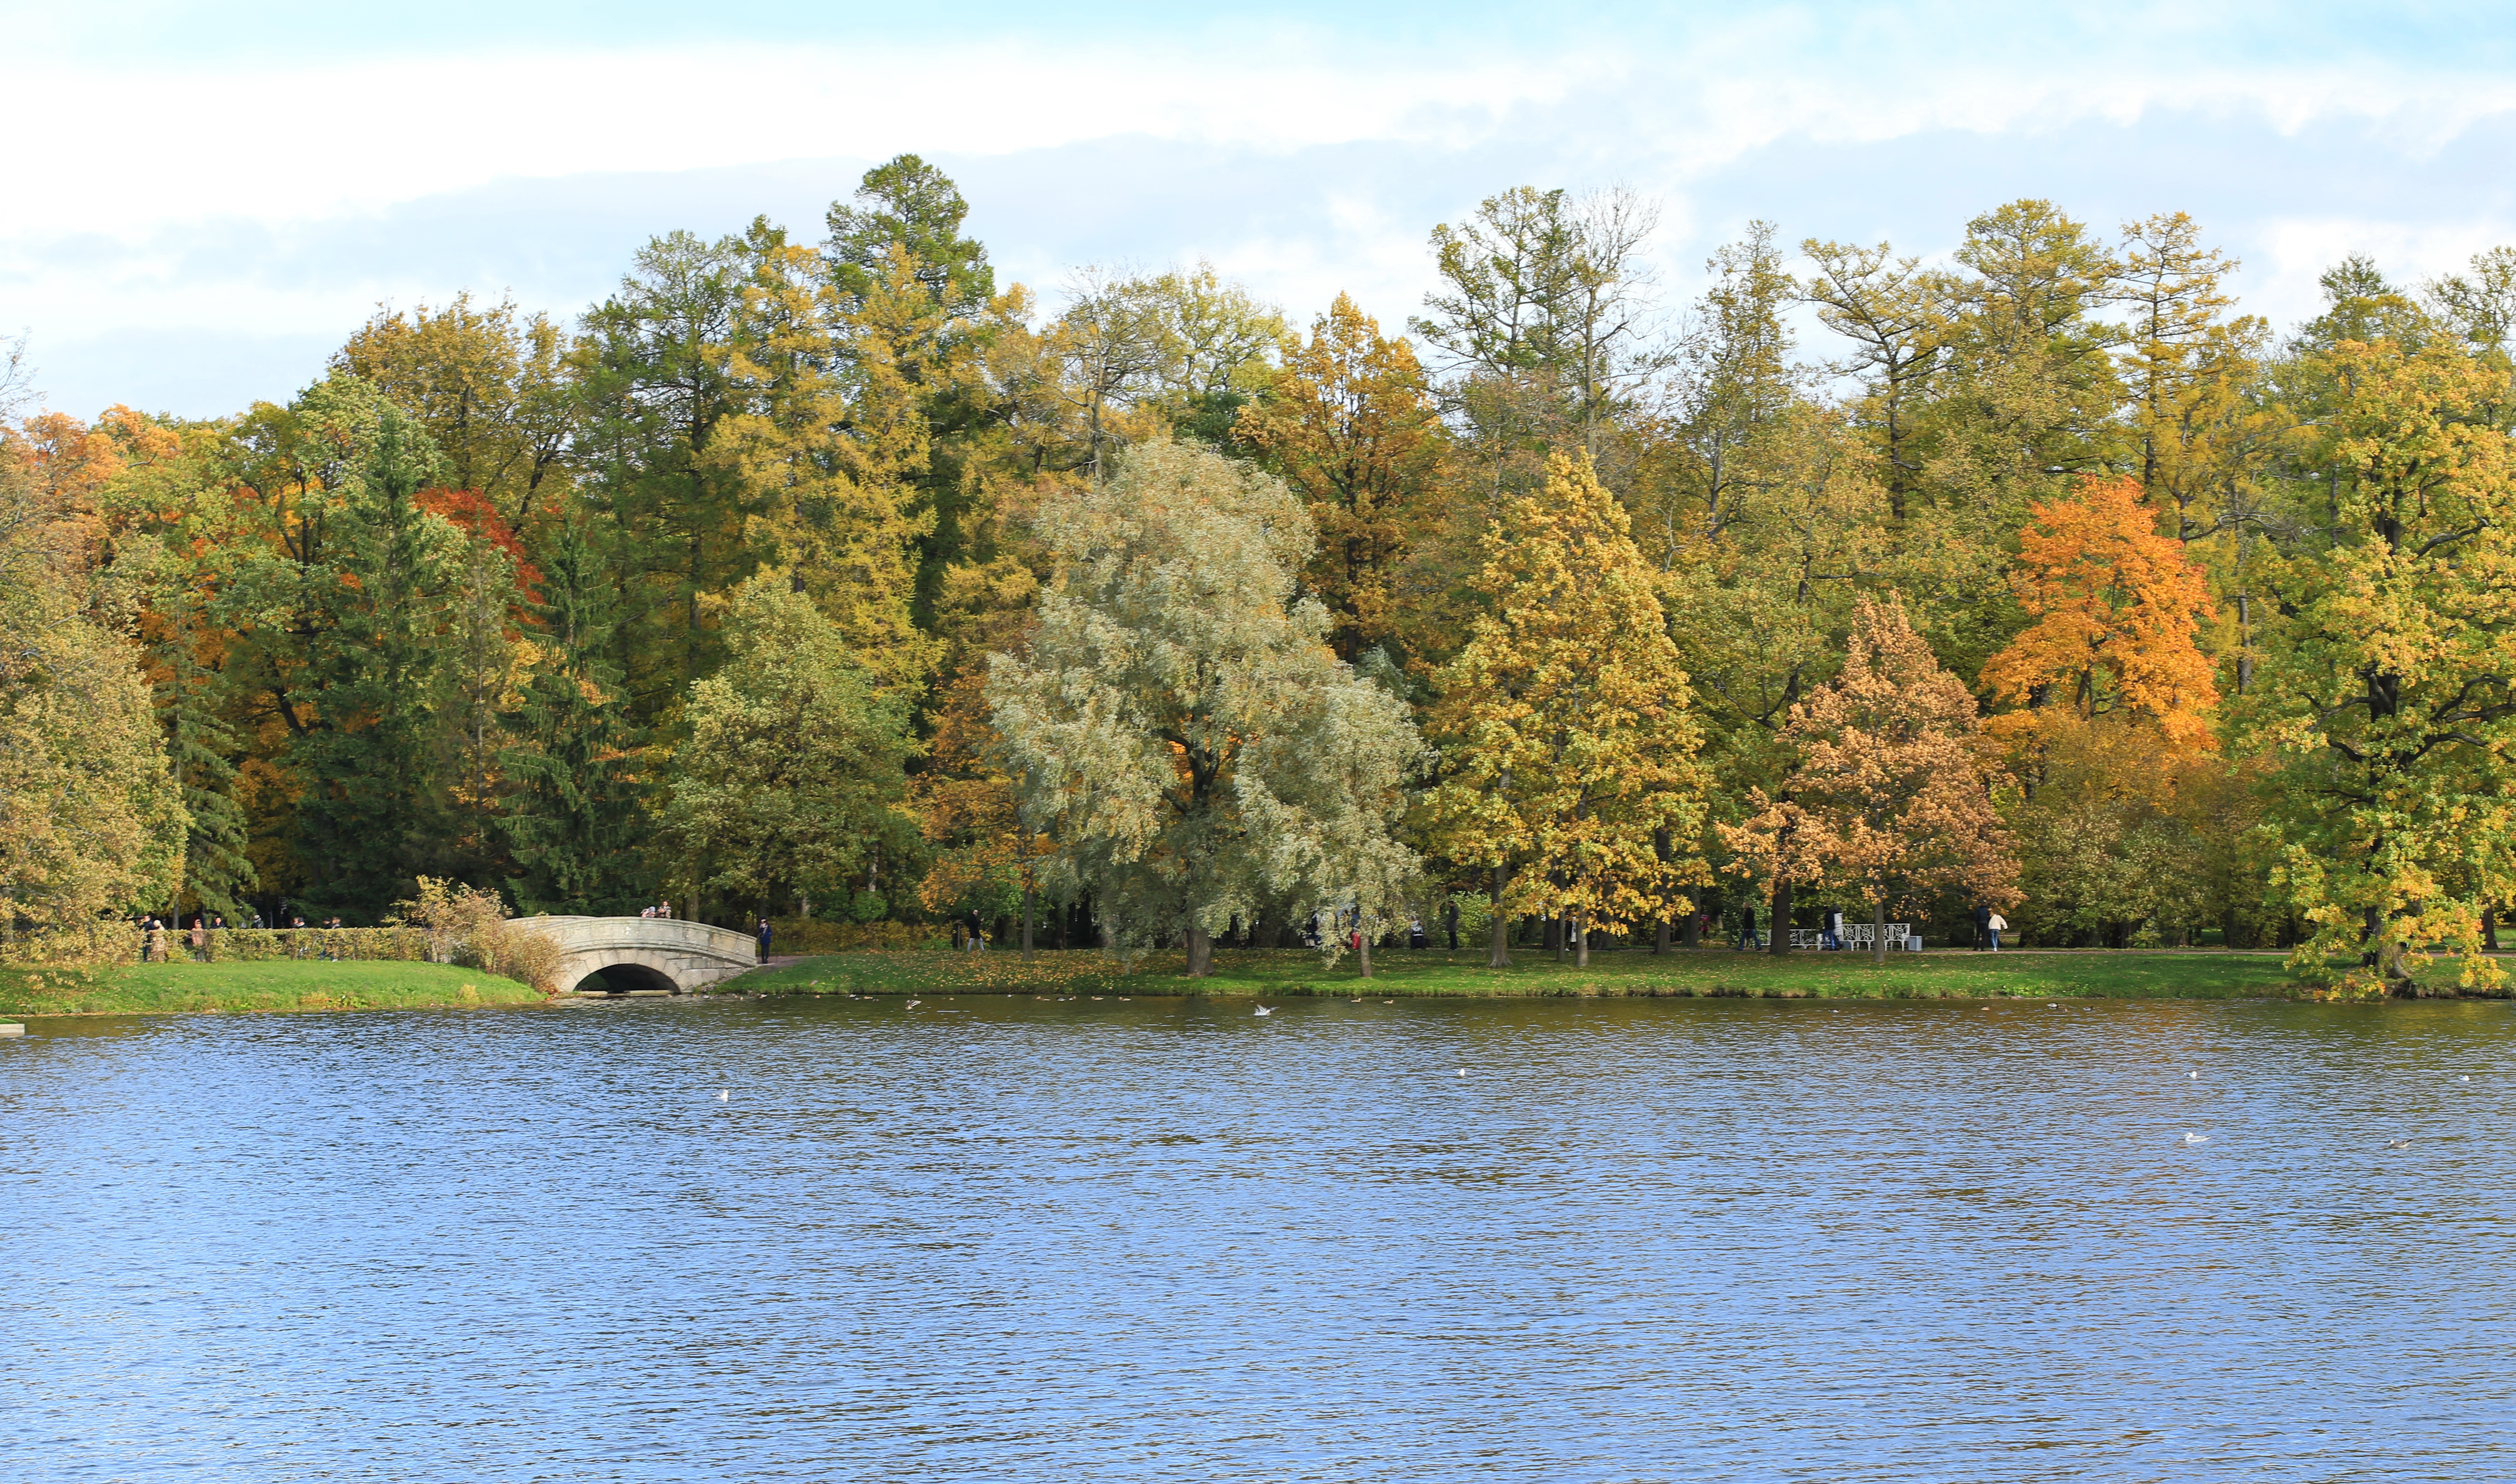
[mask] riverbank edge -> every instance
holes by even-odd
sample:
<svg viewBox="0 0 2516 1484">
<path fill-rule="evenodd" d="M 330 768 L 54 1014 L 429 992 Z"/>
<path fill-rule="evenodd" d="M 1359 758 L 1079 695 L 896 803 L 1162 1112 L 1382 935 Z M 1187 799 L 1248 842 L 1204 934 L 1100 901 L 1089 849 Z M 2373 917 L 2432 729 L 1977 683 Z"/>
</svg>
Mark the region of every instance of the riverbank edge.
<svg viewBox="0 0 2516 1484">
<path fill-rule="evenodd" d="M 1367 981 L 1346 964 L 1322 972 L 1314 955 L 1262 953 L 1231 965 L 1218 953 L 1215 976 L 1195 981 L 1155 956 L 1130 973 L 1101 954 L 1044 954 L 1027 965 L 1011 954 L 975 957 L 954 954 L 844 954 L 807 957 L 727 980 L 707 993 L 763 997 L 1114 995 L 1225 998 L 1734 998 L 2012 1001 L 2031 999 L 2251 1000 L 2308 1002 L 2336 997 L 2330 988 L 2288 978 L 2282 954 L 2216 950 L 2055 951 L 1871 960 L 1865 955 L 1790 955 L 1782 959 L 1701 950 L 1674 956 L 1620 953 L 1585 968 L 1526 960 L 1508 970 L 1488 969 L 1481 951 L 1427 959 L 1419 954 L 1392 954 Z M 2435 974 L 2427 999 L 2516 999 L 2516 987 L 2469 992 Z"/>
<path fill-rule="evenodd" d="M 285 1014 L 354 1011 L 512 1008 L 548 1003 L 551 996 L 521 983 L 461 966 L 396 960 L 315 960 L 270 962 L 172 963 L 76 968 L 12 966 L 0 970 L 0 1018 L 46 1019 L 179 1014 Z"/>
<path fill-rule="evenodd" d="M 2229 993 L 2199 992 L 2181 993 L 2080 991 L 1961 993 L 1951 990 L 1849 991 L 1748 987 L 1677 987 L 1635 989 L 1535 989 L 1521 991 L 1422 990 L 1380 985 L 1377 980 L 1331 986 L 1294 985 L 1199 990 L 1149 984 L 1139 978 L 1094 987 L 1112 992 L 1124 988 L 1135 998 L 1286 999 L 1304 998 L 1500 1000 L 1666 998 L 1824 1000 L 1973 1003 L 2092 1001 L 2310 1003 L 2338 998 L 2312 986 Z M 1043 995 L 1040 989 L 947 987 L 926 990 L 869 989 L 865 991 L 750 988 L 730 981 L 683 997 L 758 999 L 905 998 L 923 996 L 1071 997 Z M 2390 996 L 2383 1002 L 2511 1000 L 2516 993 L 2450 988 L 2416 996 Z"/>
</svg>

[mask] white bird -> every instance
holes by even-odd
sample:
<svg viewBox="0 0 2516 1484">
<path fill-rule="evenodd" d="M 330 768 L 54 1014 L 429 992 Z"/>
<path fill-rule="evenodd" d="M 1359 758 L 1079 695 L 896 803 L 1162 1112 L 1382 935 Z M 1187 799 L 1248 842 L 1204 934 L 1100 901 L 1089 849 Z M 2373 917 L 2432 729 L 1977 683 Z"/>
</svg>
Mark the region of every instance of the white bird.
<svg viewBox="0 0 2516 1484">
<path fill-rule="evenodd" d="M 2198 1071 L 2193 1071 L 2188 1073 L 2188 1078 L 2198 1080 Z"/>
<path fill-rule="evenodd" d="M 1263 1004 L 1259 1004 L 1253 1013 L 1257 1016 L 1267 1016 L 1273 1013 L 1272 1008 Z"/>
<path fill-rule="evenodd" d="M 2411 1141 L 2407 1138 L 2389 1140 L 2385 1147 L 2389 1149 L 2404 1149 L 2410 1147 Z"/>
<path fill-rule="evenodd" d="M 918 1007 L 923 1003 L 920 1000 L 912 999 L 907 1001 L 905 1007 L 910 1008 Z"/>
<path fill-rule="evenodd" d="M 730 1100 L 730 1092 L 721 1090 L 719 1095 L 720 1102 Z"/>
<path fill-rule="evenodd" d="M 2459 1081 L 2468 1083 L 2470 1080 L 2469 1076 L 2468 1075 L 2460 1077 Z"/>
<path fill-rule="evenodd" d="M 2191 1146 L 2208 1142 L 2207 1137 L 2197 1133 L 2187 1132 L 2184 1136 L 2184 1142 Z"/>
<path fill-rule="evenodd" d="M 1456 1070 L 1456 1076 L 1463 1078 L 1468 1075 L 1467 1069 L 1463 1067 Z"/>
</svg>

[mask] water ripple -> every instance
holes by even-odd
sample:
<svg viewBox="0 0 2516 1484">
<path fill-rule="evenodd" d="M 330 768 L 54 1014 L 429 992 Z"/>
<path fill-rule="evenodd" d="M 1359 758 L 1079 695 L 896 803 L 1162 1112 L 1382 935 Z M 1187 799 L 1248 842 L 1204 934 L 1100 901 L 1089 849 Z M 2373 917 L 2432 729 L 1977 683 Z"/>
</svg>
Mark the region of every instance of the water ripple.
<svg viewBox="0 0 2516 1484">
<path fill-rule="evenodd" d="M 1228 1004 L 960 999 L 910 1012 L 894 1001 L 47 1023 L 0 1051 L 0 1174 L 13 1258 L 0 1348 L 17 1399 L 0 1417 L 0 1455 L 26 1480 L 1758 1479 L 2426 1479 L 2516 1473 L 2516 1317 L 2501 1270 L 2514 1195 L 2507 1005 L 1931 1005 L 1722 1002 L 1294 1002 L 1263 1021 Z"/>
</svg>

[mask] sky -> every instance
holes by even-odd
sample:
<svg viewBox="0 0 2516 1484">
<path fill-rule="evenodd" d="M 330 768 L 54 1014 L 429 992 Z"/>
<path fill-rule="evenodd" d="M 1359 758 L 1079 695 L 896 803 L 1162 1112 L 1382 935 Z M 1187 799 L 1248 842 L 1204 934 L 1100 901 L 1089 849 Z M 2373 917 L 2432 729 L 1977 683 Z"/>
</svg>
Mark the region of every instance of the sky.
<svg viewBox="0 0 2516 1484">
<path fill-rule="evenodd" d="M 2159 211 L 2185 210 L 2237 258 L 2244 306 L 2285 325 L 2314 313 L 2317 274 L 2352 251 L 2415 283 L 2516 233 L 2516 5 L 2170 4 L 1552 5 L 1289 3 L 1231 10 L 1144 3 L 681 5 L 459 0 L 429 4 L 0 0 L 0 90 L 16 139 L 0 206 L 0 335 L 22 334 L 45 402 L 83 416 L 114 404 L 205 417 L 290 396 L 377 306 L 440 303 L 460 290 L 568 318 L 605 296 L 647 237 L 677 229 L 723 234 L 763 214 L 809 236 L 870 164 L 914 150 L 956 178 L 999 271 L 1052 303 L 1076 265 L 1213 262 L 1305 322 L 1341 289 L 1395 327 L 1434 285 L 1427 233 L 1508 186 L 1630 187 L 1660 206 L 1652 252 L 1672 312 L 1699 289 L 1705 256 L 1761 217 L 1785 239 L 1885 240 L 1927 259 L 1950 251 L 1974 214 L 2034 195 L 2106 230 Z"/>
</svg>

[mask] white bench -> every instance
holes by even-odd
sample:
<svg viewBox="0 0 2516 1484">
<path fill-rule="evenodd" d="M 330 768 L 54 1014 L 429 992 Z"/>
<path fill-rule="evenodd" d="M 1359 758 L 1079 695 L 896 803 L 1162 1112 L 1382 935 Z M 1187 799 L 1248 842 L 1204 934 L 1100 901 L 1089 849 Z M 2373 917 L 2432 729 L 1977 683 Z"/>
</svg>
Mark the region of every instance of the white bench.
<svg viewBox="0 0 2516 1484">
<path fill-rule="evenodd" d="M 1919 938 L 1913 934 L 1909 923 L 1887 923 L 1883 932 L 1889 948 L 1900 950 L 1919 950 Z M 1870 946 L 1873 942 L 1875 923 L 1846 921 L 1842 931 L 1842 943 L 1845 949 Z M 1790 928 L 1788 941 L 1791 948 L 1814 950 L 1824 948 L 1824 935 L 1821 929 Z"/>
</svg>

